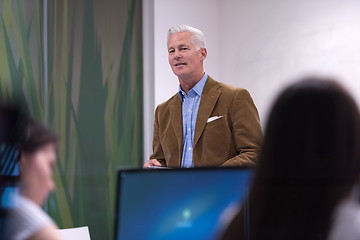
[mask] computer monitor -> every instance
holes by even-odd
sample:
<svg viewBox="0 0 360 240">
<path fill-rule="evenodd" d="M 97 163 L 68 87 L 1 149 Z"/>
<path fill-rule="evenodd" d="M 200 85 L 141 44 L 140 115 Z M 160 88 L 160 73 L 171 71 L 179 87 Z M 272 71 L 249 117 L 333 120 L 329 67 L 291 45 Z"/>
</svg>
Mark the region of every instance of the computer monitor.
<svg viewBox="0 0 360 240">
<path fill-rule="evenodd" d="M 3 214 L 3 210 L 10 208 L 13 203 L 10 197 L 12 193 L 17 191 L 18 186 L 19 172 L 19 158 L 20 154 L 18 149 L 14 146 L 3 143 L 0 143 L 0 219 Z"/>
<path fill-rule="evenodd" d="M 0 143 L 0 227 L 1 237 L 8 239 L 4 235 L 8 227 L 7 222 L 8 215 L 10 210 L 14 205 L 13 197 L 12 196 L 18 192 L 19 167 L 18 160 L 19 156 L 19 152 L 16 147 L 2 143 Z"/>
<path fill-rule="evenodd" d="M 3 177 L 12 177 L 19 176 L 19 160 L 20 152 L 16 146 L 11 145 L 4 143 L 0 143 L 0 176 Z"/>
<path fill-rule="evenodd" d="M 122 170 L 118 171 L 116 218 L 115 225 L 115 240 L 126 240 L 135 239 L 160 240 L 165 239 L 200 240 L 204 239 L 208 240 L 215 239 L 219 235 L 221 217 L 227 209 L 240 205 L 248 193 L 253 172 L 251 168 L 194 168 L 190 169 L 148 170 Z"/>
</svg>

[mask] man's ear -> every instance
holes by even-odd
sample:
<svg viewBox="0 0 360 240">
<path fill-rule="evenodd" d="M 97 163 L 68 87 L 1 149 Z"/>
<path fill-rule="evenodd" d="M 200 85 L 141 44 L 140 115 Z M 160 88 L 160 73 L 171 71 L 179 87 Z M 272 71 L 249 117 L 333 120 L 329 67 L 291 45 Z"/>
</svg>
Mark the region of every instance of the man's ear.
<svg viewBox="0 0 360 240">
<path fill-rule="evenodd" d="M 201 60 L 205 60 L 207 56 L 207 49 L 205 48 L 200 48 L 199 52 L 201 56 Z"/>
</svg>

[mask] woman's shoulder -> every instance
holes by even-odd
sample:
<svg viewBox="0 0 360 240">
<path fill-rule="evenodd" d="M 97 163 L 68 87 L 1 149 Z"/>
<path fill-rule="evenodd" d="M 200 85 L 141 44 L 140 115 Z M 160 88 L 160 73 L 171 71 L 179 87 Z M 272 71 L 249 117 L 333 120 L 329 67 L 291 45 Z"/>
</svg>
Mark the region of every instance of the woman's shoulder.
<svg viewBox="0 0 360 240">
<path fill-rule="evenodd" d="M 358 200 L 352 195 L 346 199 L 341 202 L 336 209 L 334 213 L 332 226 L 329 235 L 328 240 L 335 240 L 339 239 L 346 240 L 356 240 L 360 239 L 360 204 Z"/>
<path fill-rule="evenodd" d="M 9 228 L 12 239 L 28 239 L 38 233 L 39 233 L 45 229 L 58 229 L 53 221 L 43 209 L 38 205 L 32 201 L 18 194 L 14 198 L 14 204 L 13 208 L 9 211 Z M 49 233 L 49 230 L 44 231 Z"/>
</svg>

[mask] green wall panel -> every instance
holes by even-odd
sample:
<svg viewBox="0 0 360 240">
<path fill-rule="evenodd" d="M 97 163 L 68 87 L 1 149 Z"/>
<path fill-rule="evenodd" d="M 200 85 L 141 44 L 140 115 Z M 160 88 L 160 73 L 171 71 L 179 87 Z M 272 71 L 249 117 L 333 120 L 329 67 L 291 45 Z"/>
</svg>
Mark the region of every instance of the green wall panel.
<svg viewBox="0 0 360 240">
<path fill-rule="evenodd" d="M 49 1 L 46 9 L 47 19 L 43 12 L 44 1 L 28 0 L 0 0 L 1 11 L 0 42 L 0 93 L 3 98 L 11 99 L 16 95 L 36 118 L 42 120 L 59 135 L 58 160 L 54 170 L 54 178 L 58 189 L 50 196 L 45 208 L 61 228 L 88 225 L 92 239 L 111 239 L 114 225 L 115 205 L 116 170 L 121 167 L 137 167 L 141 165 L 142 159 L 142 48 L 141 0 L 135 0 L 72 0 Z M 45 21 L 48 29 L 43 28 Z M 48 74 L 46 78 L 45 69 Z"/>
<path fill-rule="evenodd" d="M 24 0 L 0 0 L 0 93 L 3 101 L 11 100 L 15 98 L 35 117 L 42 121 L 44 117 L 44 101 L 42 92 L 43 88 L 43 65 L 41 19 L 41 0 L 28 1 Z"/>
</svg>

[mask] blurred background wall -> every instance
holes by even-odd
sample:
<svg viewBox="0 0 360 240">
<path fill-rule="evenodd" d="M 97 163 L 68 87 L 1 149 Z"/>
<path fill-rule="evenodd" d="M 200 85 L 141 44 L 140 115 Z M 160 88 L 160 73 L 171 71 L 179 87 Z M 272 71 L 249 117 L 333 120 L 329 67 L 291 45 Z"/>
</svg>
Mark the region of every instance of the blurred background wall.
<svg viewBox="0 0 360 240">
<path fill-rule="evenodd" d="M 54 176 L 57 190 L 49 198 L 45 208 L 61 228 L 88 225 L 92 239 L 111 239 L 114 224 L 116 171 L 119 167 L 139 167 L 142 162 L 143 128 L 142 115 L 143 72 L 142 57 L 142 2 L 138 0 L 81 0 L 77 1 L 65 0 L 58 1 L 36 0 L 0 0 L 0 95 L 5 101 L 16 99 L 36 118 L 50 127 L 59 135 L 58 160 L 54 169 Z"/>
<path fill-rule="evenodd" d="M 247 88 L 254 98 L 264 124 L 266 120 L 267 112 L 279 90 L 283 88 L 297 78 L 309 74 L 324 74 L 338 77 L 360 103 L 360 69 L 358 65 L 360 61 L 360 22 L 360 2 L 355 0 L 323 0 L 313 1 L 309 0 L 301 1 L 290 0 L 286 1 L 278 0 L 266 0 L 248 1 L 224 0 L 220 6 L 220 46 L 220 80 L 230 84 Z"/>
</svg>

